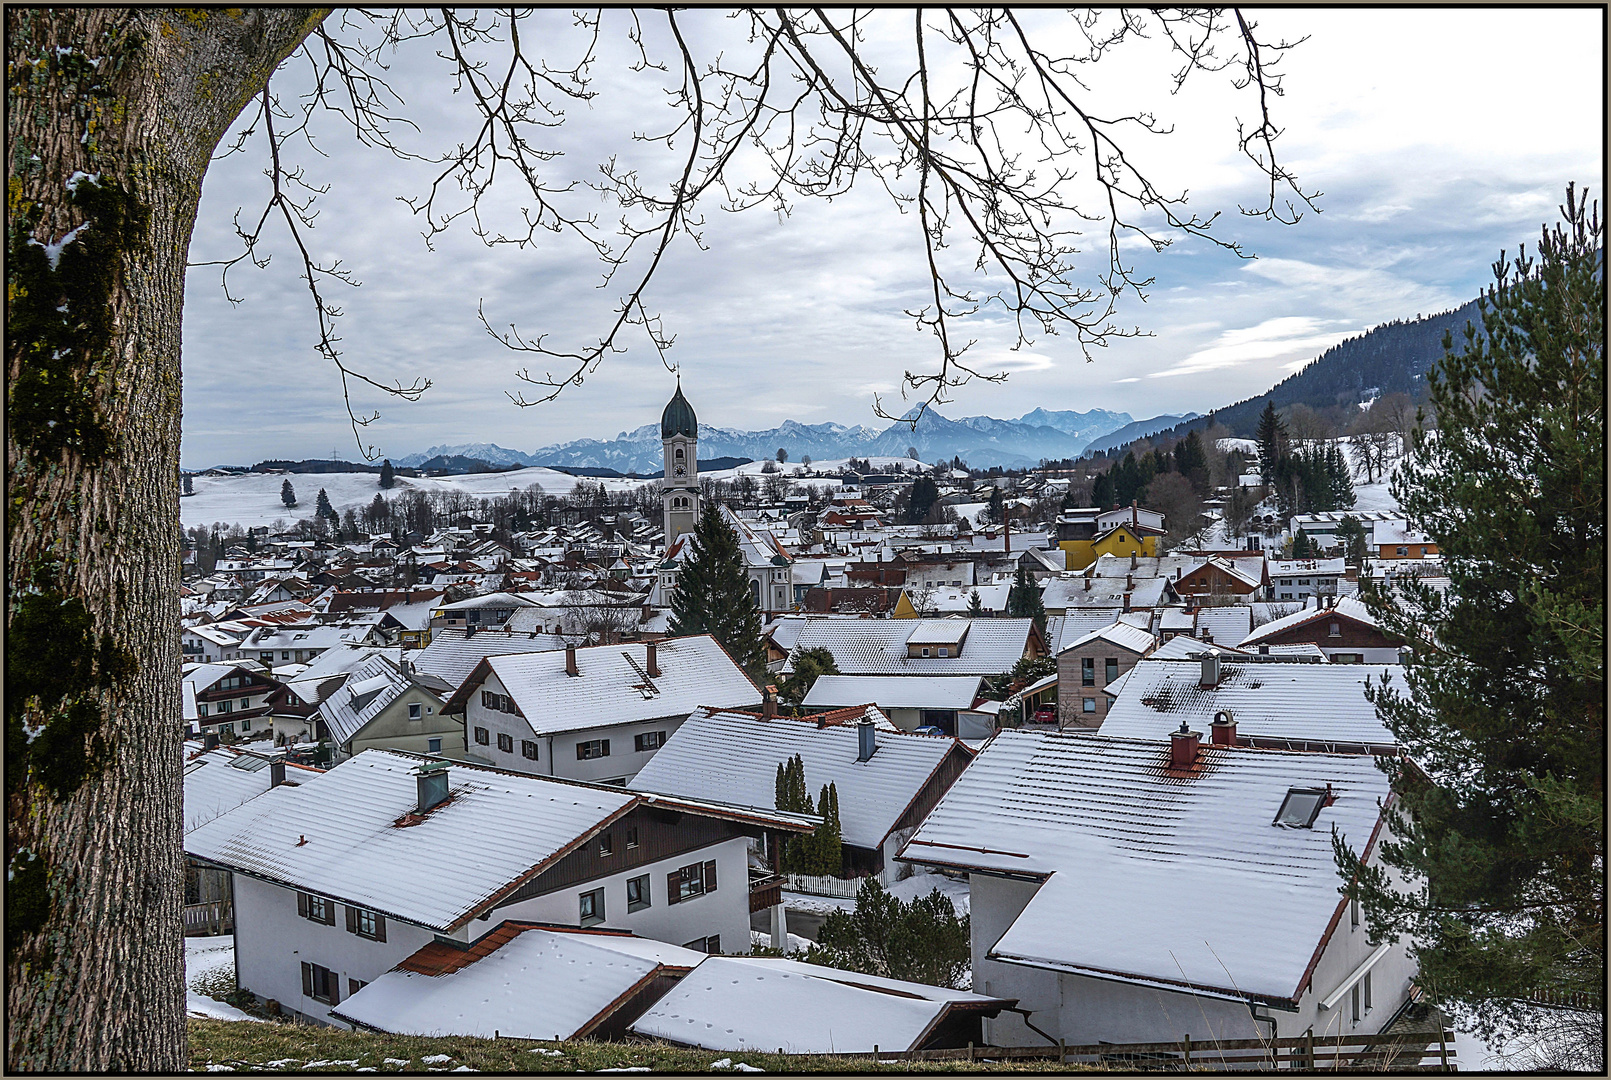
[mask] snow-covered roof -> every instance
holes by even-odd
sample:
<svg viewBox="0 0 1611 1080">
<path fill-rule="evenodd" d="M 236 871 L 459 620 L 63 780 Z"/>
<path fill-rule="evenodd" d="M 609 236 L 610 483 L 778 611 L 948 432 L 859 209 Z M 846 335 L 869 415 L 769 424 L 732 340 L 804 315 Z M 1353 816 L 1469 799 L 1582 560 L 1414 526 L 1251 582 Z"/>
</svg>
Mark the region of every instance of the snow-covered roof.
<svg viewBox="0 0 1611 1080">
<path fill-rule="evenodd" d="M 886 709 L 899 708 L 946 710 L 969 709 L 978 695 L 982 676 L 866 676 L 822 675 L 817 678 L 801 704 L 807 708 L 836 707 L 874 702 Z"/>
<path fill-rule="evenodd" d="M 184 832 L 189 832 L 270 789 L 270 760 L 265 757 L 221 747 L 185 762 L 183 784 Z M 293 783 L 318 773 L 299 766 L 288 766 L 288 782 Z"/>
<path fill-rule="evenodd" d="M 1082 647 L 1100 642 L 1109 643 L 1141 655 L 1147 654 L 1156 645 L 1156 640 L 1150 632 L 1124 621 L 1115 621 L 1107 626 L 1096 629 L 1064 646 L 1064 650 Z"/>
<path fill-rule="evenodd" d="M 388 750 L 368 750 L 298 787 L 279 786 L 185 835 L 185 853 L 245 873 L 380 912 L 390 917 L 445 932 L 463 925 L 516 884 L 530 877 L 636 803 L 635 795 L 460 764 L 447 765 L 451 798 L 411 825 L 404 821 L 418 806 L 416 770 L 427 758 Z"/>
<path fill-rule="evenodd" d="M 486 656 L 525 653 L 563 649 L 566 643 L 562 637 L 533 631 L 523 633 L 499 628 L 471 631 L 445 628 L 434 631 L 428 645 L 423 649 L 411 653 L 410 658 L 418 671 L 438 677 L 457 688 Z"/>
<path fill-rule="evenodd" d="M 657 644 L 657 675 L 649 675 L 645 643 L 618 643 L 574 650 L 579 675 L 567 675 L 565 650 L 488 657 L 467 677 L 447 707 L 453 712 L 463 708 L 488 671 L 495 675 L 533 730 L 542 735 L 675 716 L 685 716 L 700 705 L 743 706 L 755 703 L 761 693 L 711 635 L 700 635 L 663 641 Z"/>
<path fill-rule="evenodd" d="M 1043 732 L 1003 731 L 985 748 L 908 842 L 901 859 L 1049 878 L 990 951 L 990 958 L 1091 975 L 1191 984 L 1230 995 L 1297 999 L 1311 960 L 1341 902 L 1330 838 L 1333 826 L 1356 853 L 1364 851 L 1390 793 L 1387 778 L 1368 756 L 1203 746 L 1188 778 L 1166 772 L 1170 749 L 1156 742 Z M 1334 796 L 1307 829 L 1272 824 L 1292 788 L 1326 789 Z"/>
<path fill-rule="evenodd" d="M 836 784 L 844 842 L 863 848 L 878 847 L 958 742 L 948 737 L 879 733 L 876 752 L 866 762 L 857 761 L 859 733 L 853 725 L 817 726 L 812 717 L 800 719 L 779 716 L 767 721 L 752 713 L 701 709 L 692 714 L 630 783 L 633 789 L 763 808 L 775 807 L 777 767 L 797 754 L 803 759 L 807 792 L 815 799 L 823 785 Z"/>
<path fill-rule="evenodd" d="M 1074 641 L 1092 631 L 1111 624 L 1116 621 L 1123 621 L 1144 629 L 1150 627 L 1151 613 L 1146 611 L 1123 612 L 1121 604 L 1106 608 L 1096 607 L 1076 610 L 1061 616 L 1049 616 L 1046 625 L 1046 640 L 1051 654 L 1056 655 Z"/>
<path fill-rule="evenodd" d="M 1240 641 L 1252 627 L 1252 609 L 1244 603 L 1230 605 L 1202 607 L 1196 611 L 1195 628 L 1200 632 L 1205 630 L 1212 635 L 1214 641 L 1228 643 Z"/>
<path fill-rule="evenodd" d="M 526 923 L 504 922 L 464 952 L 434 941 L 342 1002 L 333 1015 L 383 1032 L 432 1037 L 461 1036 L 485 1038 L 572 1039 L 588 1036 L 632 992 L 668 968 L 691 969 L 706 959 L 705 954 L 670 944 L 620 934 L 543 928 Z"/>
<path fill-rule="evenodd" d="M 1340 617 L 1376 629 L 1379 624 L 1364 602 L 1355 597 L 1339 597 L 1334 607 L 1321 608 L 1309 607 L 1282 618 L 1263 624 L 1244 636 L 1240 642 L 1242 646 L 1254 645 L 1270 637 L 1312 622 L 1326 621 L 1334 617 Z"/>
<path fill-rule="evenodd" d="M 1223 657 L 1220 680 L 1216 686 L 1201 687 L 1202 661 L 1143 659 L 1132 668 L 1129 680 L 1100 727 L 1099 735 L 1165 741 L 1182 722 L 1206 734 L 1216 712 L 1232 712 L 1239 736 L 1337 746 L 1395 747 L 1396 740 L 1377 717 L 1375 706 L 1365 699 L 1366 680 L 1379 687 L 1388 676 L 1402 686 L 1402 668 L 1397 665 L 1284 662 L 1255 662 L 1255 658 Z"/>
<path fill-rule="evenodd" d="M 350 673 L 345 684 L 321 702 L 319 711 L 337 745 L 345 744 L 417 682 L 385 656 L 378 654 L 364 661 Z M 426 687 L 436 697 L 439 692 Z"/>
<path fill-rule="evenodd" d="M 876 1046 L 895 1052 L 913 1048 L 949 1014 L 961 1008 L 991 1017 L 1015 1001 L 769 957 L 713 956 L 706 959 L 630 1027 L 639 1034 L 712 1050 L 800 1053 L 869 1052 Z"/>
<path fill-rule="evenodd" d="M 1061 576 L 1046 580 L 1042 593 L 1042 605 L 1049 610 L 1075 610 L 1087 608 L 1123 608 L 1125 593 L 1129 594 L 1131 608 L 1153 608 L 1165 602 L 1166 579 L 1159 577 L 1133 579 L 1133 587 L 1127 588 L 1125 579 L 1085 578 L 1081 576 Z"/>
<path fill-rule="evenodd" d="M 805 619 L 793 644 L 795 649 L 827 648 L 842 674 L 929 675 L 995 675 L 1010 670 L 1027 649 L 1034 622 L 1029 619 L 942 620 L 970 625 L 958 655 L 947 657 L 907 657 L 907 641 L 920 620 L 838 619 Z M 792 671 L 790 663 L 785 660 L 784 673 Z"/>
<path fill-rule="evenodd" d="M 1227 657 L 1248 655 L 1246 651 L 1222 643 L 1208 643 L 1184 634 L 1180 634 L 1173 637 L 1149 655 L 1148 659 L 1158 660 L 1167 659 L 1188 659 L 1201 654 L 1213 654 Z M 1114 688 L 1111 683 L 1109 689 Z"/>
<path fill-rule="evenodd" d="M 1410 527 L 1407 521 L 1400 519 L 1379 522 L 1375 525 L 1372 535 L 1372 542 L 1379 546 L 1422 544 L 1432 543 L 1430 537 L 1423 533 Z"/>
<path fill-rule="evenodd" d="M 1327 559 L 1269 560 L 1267 566 L 1270 577 L 1287 576 L 1339 576 L 1346 573 L 1346 560 L 1340 557 Z"/>
<path fill-rule="evenodd" d="M 764 566 L 789 567 L 792 559 L 772 532 L 757 527 L 738 517 L 727 505 L 720 505 L 719 510 L 725 522 L 734 530 L 746 567 L 755 568 Z M 693 532 L 678 537 L 665 554 L 665 561 L 679 563 L 691 554 Z"/>
<path fill-rule="evenodd" d="M 506 592 L 494 592 L 451 603 L 436 605 L 435 611 L 454 611 L 496 609 L 512 609 L 533 606 L 533 601 L 525 597 Z"/>
</svg>

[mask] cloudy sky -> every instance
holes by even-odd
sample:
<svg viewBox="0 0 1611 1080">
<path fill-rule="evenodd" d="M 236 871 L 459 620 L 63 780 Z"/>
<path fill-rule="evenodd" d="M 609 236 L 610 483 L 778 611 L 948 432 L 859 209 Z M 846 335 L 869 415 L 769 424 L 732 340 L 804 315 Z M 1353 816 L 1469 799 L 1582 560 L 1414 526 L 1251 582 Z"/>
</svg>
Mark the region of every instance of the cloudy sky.
<svg viewBox="0 0 1611 1080">
<path fill-rule="evenodd" d="M 1168 68 L 1147 43 L 1106 57 L 1088 79 L 1093 103 L 1150 110 L 1175 131 L 1133 145 L 1163 189 L 1189 189 L 1194 212 L 1225 211 L 1215 231 L 1246 246 L 1250 260 L 1188 238 L 1155 255 L 1134 246 L 1125 250 L 1155 282 L 1145 303 L 1126 297 L 1117 320 L 1151 335 L 1112 342 L 1088 362 L 1070 336 L 1043 337 L 1018 352 L 999 317 L 968 328 L 978 364 L 1011 373 L 1006 383 L 964 386 L 945 414 L 1015 417 L 1037 407 L 1153 414 L 1208 410 L 1263 391 L 1331 345 L 1380 322 L 1444 310 L 1477 295 L 1499 250 L 1534 240 L 1573 180 L 1601 195 L 1603 19 L 1599 10 L 1418 9 L 1260 10 L 1263 37 L 1307 40 L 1289 54 L 1275 118 L 1285 131 L 1277 147 L 1322 210 L 1289 227 L 1238 216 L 1236 208 L 1259 199 L 1259 178 L 1236 151 L 1235 125 L 1253 106 L 1218 77 L 1193 76 L 1179 95 L 1169 94 Z M 523 450 L 580 437 L 606 438 L 656 419 L 674 380 L 641 336 L 554 403 L 519 409 L 507 397 L 530 362 L 489 337 L 476 315 L 571 348 L 597 336 L 618 293 L 599 289 L 599 263 L 580 244 L 544 234 L 536 247 L 488 249 L 462 224 L 428 245 L 402 197 L 422 194 L 432 171 L 359 144 L 329 115 L 313 127 L 319 154 L 300 142 L 288 150 L 313 184 L 328 185 L 309 244 L 320 259 L 341 261 L 362 287 L 333 289 L 344 353 L 352 367 L 380 380 L 429 378 L 434 386 L 413 405 L 355 390 L 356 408 L 382 412 L 364 438 L 389 457 L 440 444 L 491 442 Z M 700 246 L 678 242 L 645 298 L 677 341 L 669 353 L 704 424 L 764 429 L 787 420 L 885 426 L 871 412 L 875 393 L 897 412 L 902 371 L 932 369 L 936 346 L 902 311 L 922 304 L 925 285 L 917 224 L 871 184 L 831 203 L 798 201 L 785 218 L 761 209 L 734 216 L 710 207 Z M 274 255 L 269 269 L 236 268 L 227 302 L 214 268 L 192 268 L 185 301 L 185 466 L 251 462 L 270 457 L 357 456 L 335 371 L 316 355 L 314 315 L 285 233 L 269 228 L 261 249 Z M 564 130 L 541 133 L 576 177 L 616 152 L 654 178 L 664 165 L 629 136 L 665 123 L 664 96 L 625 63 L 626 12 L 607 14 L 597 99 L 569 106 Z M 399 136 L 423 152 L 465 139 L 470 115 L 429 42 L 391 56 L 387 75 L 419 130 Z M 259 213 L 267 192 L 261 138 L 208 172 L 191 257 L 196 262 L 234 255 L 233 217 Z M 689 16 L 688 38 L 708 51 L 737 45 L 732 23 Z M 508 230 L 520 205 L 511 187 L 486 200 L 487 217 Z M 552 12 L 550 56 L 573 60 L 579 41 Z M 287 100 L 307 85 L 295 60 L 275 80 Z M 584 207 L 609 221 L 620 212 L 597 202 Z"/>
</svg>

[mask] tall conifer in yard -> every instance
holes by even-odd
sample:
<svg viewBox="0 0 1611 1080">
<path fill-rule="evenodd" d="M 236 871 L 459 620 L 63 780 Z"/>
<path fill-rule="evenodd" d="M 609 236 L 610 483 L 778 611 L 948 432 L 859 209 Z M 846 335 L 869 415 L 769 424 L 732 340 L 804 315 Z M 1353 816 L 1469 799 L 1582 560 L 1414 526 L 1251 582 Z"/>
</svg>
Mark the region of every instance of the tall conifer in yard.
<svg viewBox="0 0 1611 1080">
<path fill-rule="evenodd" d="M 280 495 L 282 504 L 288 508 L 295 508 L 297 504 L 297 499 L 291 482 L 288 477 L 282 483 L 282 487 Z"/>
<path fill-rule="evenodd" d="M 762 626 L 759 611 L 751 593 L 737 534 L 725 521 L 717 504 L 707 501 L 693 533 L 689 535 L 690 553 L 682 562 L 671 601 L 670 632 L 673 637 L 709 633 L 726 649 L 735 662 L 755 679 L 765 677 L 765 651 L 761 639 Z"/>
<path fill-rule="evenodd" d="M 1408 934 L 1420 965 L 1419 982 L 1439 1000 L 1474 1015 L 1483 1034 L 1537 1022 L 1522 1003 L 1537 990 L 1576 994 L 1593 1009 L 1599 1036 L 1586 1041 L 1576 1067 L 1603 1068 L 1604 913 L 1605 605 L 1604 279 L 1601 224 L 1568 187 L 1563 226 L 1545 230 L 1537 259 L 1500 260 L 1482 306 L 1483 335 L 1468 326 L 1463 351 L 1447 355 L 1428 377 L 1437 431 L 1417 433 L 1391 489 L 1410 522 L 1438 544 L 1450 585 L 1442 592 L 1411 581 L 1392 599 L 1367 597 L 1385 632 L 1402 637 L 1414 650 L 1403 681 L 1373 694 L 1380 715 L 1419 769 L 1388 761 L 1401 802 L 1391 815 L 1395 838 L 1383 842 L 1381 861 L 1419 883 L 1405 892 L 1378 868 L 1362 870 L 1339 844 L 1337 859 L 1367 911 L 1372 935 Z"/>
<path fill-rule="evenodd" d="M 1276 482 L 1276 465 L 1287 453 L 1287 435 L 1285 425 L 1277 413 L 1271 400 L 1261 414 L 1256 430 L 1256 438 L 1262 482 L 1267 486 Z"/>
<path fill-rule="evenodd" d="M 1030 578 L 1025 568 L 1020 565 L 1008 594 L 1006 615 L 1012 618 L 1033 618 L 1038 631 L 1044 632 L 1046 614 L 1039 586 Z"/>
</svg>

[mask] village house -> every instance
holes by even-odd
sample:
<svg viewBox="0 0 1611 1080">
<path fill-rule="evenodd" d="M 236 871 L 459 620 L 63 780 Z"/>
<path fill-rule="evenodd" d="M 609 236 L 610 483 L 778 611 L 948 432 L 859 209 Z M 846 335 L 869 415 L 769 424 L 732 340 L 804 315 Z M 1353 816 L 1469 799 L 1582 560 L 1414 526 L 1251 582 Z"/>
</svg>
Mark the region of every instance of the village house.
<svg viewBox="0 0 1611 1080">
<path fill-rule="evenodd" d="M 480 662 L 488 656 L 558 650 L 566 647 L 568 641 L 559 635 L 532 630 L 517 633 L 507 621 L 503 626 L 479 630 L 469 629 L 437 629 L 428 645 L 410 657 L 417 671 L 439 677 L 455 689 L 460 686 Z"/>
<path fill-rule="evenodd" d="M 982 677 L 941 675 L 917 677 L 896 676 L 820 675 L 801 702 L 803 708 L 811 710 L 836 710 L 858 705 L 873 704 L 898 728 L 906 732 L 929 727 L 942 734 L 972 740 L 986 739 L 997 729 L 994 714 L 976 709 L 981 700 Z"/>
<path fill-rule="evenodd" d="M 573 927 L 621 929 L 707 953 L 748 946 L 751 905 L 749 859 L 750 845 L 772 833 L 807 833 L 816 819 L 770 811 L 739 809 L 525 775 L 386 750 L 370 750 L 297 786 L 278 786 L 185 835 L 186 854 L 233 874 L 237 984 L 274 1010 L 317 1023 L 332 1023 L 334 1007 L 435 940 L 471 944 L 495 918 Z"/>
<path fill-rule="evenodd" d="M 182 715 L 190 734 L 210 734 L 216 736 L 254 736 L 270 730 L 268 719 L 273 710 L 272 695 L 284 689 L 284 685 L 254 665 L 223 663 L 196 665 L 181 675 Z"/>
<path fill-rule="evenodd" d="M 1268 584 L 1267 591 L 1268 599 L 1278 601 L 1305 600 L 1313 596 L 1337 597 L 1343 589 L 1341 583 L 1347 580 L 1348 570 L 1344 558 L 1324 559 L 1270 560 L 1267 567 Z"/>
<path fill-rule="evenodd" d="M 1407 521 L 1400 519 L 1377 523 L 1370 539 L 1377 558 L 1382 560 L 1421 559 L 1432 558 L 1439 554 L 1438 545 L 1423 533 L 1410 527 Z"/>
<path fill-rule="evenodd" d="M 1057 665 L 1058 723 L 1061 728 L 1093 728 L 1101 726 L 1111 706 L 1109 698 L 1098 691 L 1115 683 L 1158 645 L 1157 639 L 1146 630 L 1121 620 L 1099 628 L 1072 642 L 1056 655 Z"/>
<path fill-rule="evenodd" d="M 994 1045 L 1149 1043 L 1242 1039 L 1365 1034 L 1381 1031 L 1408 1003 L 1416 968 L 1403 941 L 1370 942 L 1357 908 L 1343 897 L 1332 849 L 1333 833 L 1369 865 L 1377 865 L 1392 794 L 1387 777 L 1370 757 L 1206 745 L 1195 729 L 1161 742 L 1064 733 L 1004 731 L 986 747 L 907 843 L 900 860 L 969 874 L 974 991 L 989 996 L 1017 998 L 1019 1010 L 986 1022 L 983 1036 Z"/>
<path fill-rule="evenodd" d="M 319 716 L 338 763 L 370 749 L 391 749 L 424 754 L 460 757 L 465 755 L 464 729 L 457 717 L 450 715 L 444 704 L 454 688 L 441 679 L 415 671 L 408 659 L 396 660 L 378 652 L 353 668 L 342 686 L 319 704 Z"/>
<path fill-rule="evenodd" d="M 1309 644 L 1316 646 L 1334 663 L 1392 664 L 1398 662 L 1402 641 L 1386 636 L 1364 602 L 1354 597 L 1321 597 L 1319 602 L 1291 615 L 1264 624 L 1253 630 L 1238 643 L 1242 649 L 1256 651 L 1258 646 Z"/>
<path fill-rule="evenodd" d="M 479 630 L 501 625 L 506 622 L 516 610 L 532 606 L 533 600 L 504 591 L 475 596 L 451 603 L 438 605 L 431 618 L 431 628 L 466 629 L 472 626 Z"/>
<path fill-rule="evenodd" d="M 632 643 L 485 657 L 446 703 L 447 710 L 465 718 L 470 759 L 521 772 L 619 784 L 626 783 L 647 764 L 698 705 L 745 706 L 755 704 L 762 695 L 712 636 L 698 635 L 655 643 Z"/>
<path fill-rule="evenodd" d="M 840 673 L 850 675 L 965 675 L 994 676 L 1010 670 L 1021 658 L 1045 655 L 1044 641 L 1031 620 L 1003 618 L 895 620 L 791 617 L 777 620 L 772 637 L 782 648 L 782 640 L 792 640 L 787 653 L 825 647 L 833 656 Z M 783 674 L 792 672 L 792 661 L 786 658 L 780 667 Z"/>
<path fill-rule="evenodd" d="M 763 808 L 775 807 L 777 768 L 798 754 L 803 760 L 806 791 L 816 801 L 822 787 L 835 784 L 839 805 L 845 876 L 876 875 L 887 885 L 895 880 L 894 854 L 972 759 L 974 752 L 958 740 L 944 737 L 882 732 L 874 722 L 849 722 L 833 714 L 799 718 L 734 710 L 704 709 L 697 710 L 632 782 L 633 789 Z M 862 710 L 842 710 L 860 717 Z"/>
</svg>

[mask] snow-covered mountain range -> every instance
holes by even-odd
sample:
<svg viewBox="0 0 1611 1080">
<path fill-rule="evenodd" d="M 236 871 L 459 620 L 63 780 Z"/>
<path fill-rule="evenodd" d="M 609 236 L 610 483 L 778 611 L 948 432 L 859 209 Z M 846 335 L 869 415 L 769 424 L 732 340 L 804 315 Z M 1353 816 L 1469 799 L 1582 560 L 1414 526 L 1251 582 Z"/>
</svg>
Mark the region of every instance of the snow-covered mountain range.
<svg viewBox="0 0 1611 1080">
<path fill-rule="evenodd" d="M 929 408 L 915 425 L 898 421 L 883 429 L 827 423 L 807 425 L 790 420 L 770 430 L 748 431 L 700 425 L 698 450 L 701 458 L 736 457 L 759 459 L 774 457 L 779 449 L 787 451 L 790 460 L 878 456 L 904 457 L 912 447 L 926 463 L 958 456 L 973 467 L 1028 467 L 1044 459 L 1076 457 L 1092 442 L 1135 422 L 1129 414 L 1097 409 L 1083 412 L 1036 409 L 1012 421 L 978 415 L 952 420 Z M 652 473 L 663 466 L 658 424 L 647 424 L 607 440 L 583 439 L 541 447 L 528 453 L 487 443 L 436 446 L 392 461 L 399 466 L 415 466 L 437 455 L 460 455 L 498 465 L 543 466 L 614 469 L 621 472 Z M 1168 427 L 1182 418 L 1172 417 L 1159 427 Z"/>
</svg>

